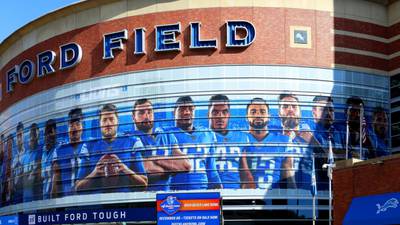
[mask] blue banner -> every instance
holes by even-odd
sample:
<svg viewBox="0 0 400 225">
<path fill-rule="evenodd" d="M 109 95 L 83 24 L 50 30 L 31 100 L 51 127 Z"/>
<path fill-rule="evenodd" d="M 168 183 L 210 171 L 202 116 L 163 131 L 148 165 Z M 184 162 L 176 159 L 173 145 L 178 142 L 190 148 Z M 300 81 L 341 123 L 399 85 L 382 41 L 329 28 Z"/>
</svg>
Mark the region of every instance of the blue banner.
<svg viewBox="0 0 400 225">
<path fill-rule="evenodd" d="M 221 216 L 220 193 L 216 192 L 208 193 L 181 193 L 179 194 L 175 193 L 157 194 L 157 225 L 183 225 L 187 224 L 194 225 L 217 225 L 221 224 Z"/>
<path fill-rule="evenodd" d="M 391 193 L 387 194 L 377 195 L 354 198 L 348 211 L 343 222 L 344 225 L 356 225 L 360 224 L 365 225 L 373 225 L 400 224 L 400 193 Z"/>
<path fill-rule="evenodd" d="M 106 209 L 84 210 L 69 211 L 59 212 L 41 213 L 33 214 L 25 214 L 20 216 L 21 224 L 36 225 L 59 224 L 74 224 L 91 223 L 114 222 L 151 221 L 155 221 L 155 212 L 154 208 L 127 208 L 125 209 Z"/>
</svg>

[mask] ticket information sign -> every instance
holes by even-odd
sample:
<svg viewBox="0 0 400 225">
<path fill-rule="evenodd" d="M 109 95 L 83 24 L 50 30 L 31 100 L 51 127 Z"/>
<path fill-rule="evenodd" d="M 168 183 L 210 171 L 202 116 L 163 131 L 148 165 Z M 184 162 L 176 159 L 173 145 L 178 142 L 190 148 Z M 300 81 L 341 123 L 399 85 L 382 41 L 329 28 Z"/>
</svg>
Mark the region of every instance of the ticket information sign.
<svg viewBox="0 0 400 225">
<path fill-rule="evenodd" d="M 160 225 L 221 225 L 221 214 L 220 193 L 216 192 L 207 192 L 205 193 L 169 193 L 157 194 L 157 224 Z"/>
</svg>

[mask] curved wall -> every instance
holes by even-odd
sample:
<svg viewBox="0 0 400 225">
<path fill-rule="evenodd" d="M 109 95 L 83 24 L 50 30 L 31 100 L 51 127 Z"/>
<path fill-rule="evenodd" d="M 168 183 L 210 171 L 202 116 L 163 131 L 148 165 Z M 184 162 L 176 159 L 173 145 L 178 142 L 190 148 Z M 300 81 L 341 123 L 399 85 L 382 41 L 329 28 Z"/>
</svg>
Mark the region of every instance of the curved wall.
<svg viewBox="0 0 400 225">
<path fill-rule="evenodd" d="M 154 201 L 156 191 L 219 189 L 226 199 L 286 198 L 290 195 L 302 200 L 286 203 L 299 212 L 296 218 L 312 219 L 311 198 L 316 185 L 321 199 L 327 199 L 327 176 L 320 166 L 327 162 L 330 139 L 336 161 L 348 157 L 359 157 L 359 131 L 366 133 L 361 157 L 367 158 L 390 154 L 387 129 L 390 93 L 388 71 L 395 69 L 382 62 L 372 63 L 353 52 L 339 53 L 336 47 L 346 48 L 371 45 L 367 43 L 348 45 L 351 41 L 331 31 L 348 29 L 340 25 L 343 18 L 333 18 L 334 4 L 320 5 L 312 1 L 289 8 L 284 5 L 240 1 L 241 6 L 212 1 L 197 5 L 185 1 L 144 3 L 140 1 L 133 5 L 130 1 L 117 1 L 111 4 L 86 1 L 51 14 L 28 26 L 38 26 L 36 30 L 57 24 L 63 14 L 73 15 L 75 26 L 56 28 L 54 36 L 48 33 L 20 53 L 14 55 L 2 44 L 3 57 L 0 81 L 2 85 L 0 131 L 4 137 L 2 177 L 2 214 L 68 206 Z M 37 54 L 48 50 L 55 51 L 54 73 L 40 77 L 36 76 L 26 84 L 19 82 L 13 86 L 13 91 L 7 92 L 7 72 L 27 59 L 37 64 Z M 132 112 L 135 101 L 145 98 L 151 102 L 154 113 L 154 128 L 162 128 L 154 140 L 139 131 L 142 124 L 134 122 Z M 256 33 L 254 41 L 246 47 L 227 47 L 227 21 L 247 21 L 255 27 Z M 180 23 L 180 33 L 175 37 L 181 44 L 180 51 L 155 52 L 156 26 Z M 60 71 L 60 46 L 74 42 L 82 48 L 82 60 L 72 67 Z M 114 50 L 114 59 L 103 59 L 104 35 L 126 29 L 128 34 L 121 50 Z M 114 104 L 117 112 L 117 138 L 106 139 L 107 129 L 99 110 L 107 104 Z M 201 39 L 217 39 L 217 48 L 194 49 L 189 47 L 191 38 L 190 22 L 201 22 Z M 228 115 L 220 116 L 209 98 L 219 94 L 229 98 Z M 135 41 L 134 28 L 146 28 L 145 39 L 146 54 L 134 54 Z M 182 107 L 176 100 L 189 95 L 195 107 L 190 109 L 189 118 L 177 115 Z M 71 145 L 71 125 L 77 121 L 82 123 L 81 142 L 77 145 Z M 30 145 L 31 127 L 34 123 L 38 125 L 38 146 Z M 125 165 L 130 171 L 110 177 L 105 170 L 117 170 L 114 165 Z M 307 33 L 308 43 L 295 43 L 295 30 Z M 191 121 L 197 130 L 193 133 L 185 131 L 179 121 Z M 252 108 L 264 105 L 263 99 L 268 105 L 266 114 L 252 114 Z M 230 117 L 226 128 L 221 129 L 210 118 L 221 119 Z M 56 127 L 53 140 L 48 133 L 50 120 L 54 120 Z M 77 108 L 82 109 L 82 117 L 69 116 L 69 112 Z M 268 138 L 256 139 L 257 130 L 268 131 Z M 319 206 L 321 220 L 326 218 L 326 203 Z M 82 188 L 77 184 L 84 179 L 94 182 Z M 387 54 L 379 46 L 365 50 Z M 163 168 L 161 172 L 149 166 L 149 161 Z M 17 125 L 23 123 L 22 135 L 17 135 Z M 241 39 L 247 34 L 239 29 L 236 38 Z M 51 25 L 41 24 L 52 17 L 56 18 Z M 349 152 L 345 152 L 347 133 L 349 137 Z M 78 24 L 77 20 L 86 14 L 87 20 Z M 107 165 L 98 172 L 99 161 Z M 382 110 L 380 118 L 374 111 L 378 109 Z M 14 42 L 16 34 L 5 42 Z M 279 99 L 281 94 L 286 94 L 288 98 Z M 359 126 L 359 120 L 364 121 L 364 126 Z M 136 174 L 132 177 L 125 177 L 132 172 Z M 111 178 L 121 179 L 116 184 Z M 358 98 L 363 102 L 361 111 Z M 36 31 L 25 29 L 18 32 Z M 253 98 L 260 98 L 250 104 Z"/>
</svg>

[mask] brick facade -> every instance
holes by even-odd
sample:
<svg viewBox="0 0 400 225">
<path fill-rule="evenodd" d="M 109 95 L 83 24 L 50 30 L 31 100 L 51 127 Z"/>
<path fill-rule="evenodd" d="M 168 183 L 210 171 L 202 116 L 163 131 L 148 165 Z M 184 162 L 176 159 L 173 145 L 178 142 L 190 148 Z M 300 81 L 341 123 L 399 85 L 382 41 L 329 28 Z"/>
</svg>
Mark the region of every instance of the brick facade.
<svg viewBox="0 0 400 225">
<path fill-rule="evenodd" d="M 353 198 L 357 197 L 380 194 L 395 192 L 400 192 L 400 181 L 399 177 L 400 171 L 400 155 L 394 155 L 386 157 L 356 163 L 350 160 L 337 163 L 337 167 L 334 171 L 333 176 L 333 189 L 334 193 L 333 208 L 334 225 L 341 225 L 344 218 Z"/>
</svg>

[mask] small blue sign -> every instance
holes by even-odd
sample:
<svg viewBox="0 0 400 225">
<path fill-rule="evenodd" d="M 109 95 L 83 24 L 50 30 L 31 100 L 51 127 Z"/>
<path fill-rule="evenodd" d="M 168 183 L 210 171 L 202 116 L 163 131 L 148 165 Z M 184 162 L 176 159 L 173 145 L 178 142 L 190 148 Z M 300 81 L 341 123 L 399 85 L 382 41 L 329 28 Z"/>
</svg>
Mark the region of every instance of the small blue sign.
<svg viewBox="0 0 400 225">
<path fill-rule="evenodd" d="M 307 44 L 308 42 L 308 34 L 306 30 L 294 30 L 294 43 L 299 44 Z"/>
<path fill-rule="evenodd" d="M 14 215 L 12 216 L 1 216 L 0 219 L 0 225 L 18 225 L 18 216 Z"/>
</svg>

